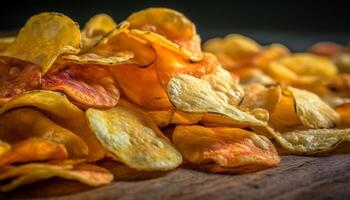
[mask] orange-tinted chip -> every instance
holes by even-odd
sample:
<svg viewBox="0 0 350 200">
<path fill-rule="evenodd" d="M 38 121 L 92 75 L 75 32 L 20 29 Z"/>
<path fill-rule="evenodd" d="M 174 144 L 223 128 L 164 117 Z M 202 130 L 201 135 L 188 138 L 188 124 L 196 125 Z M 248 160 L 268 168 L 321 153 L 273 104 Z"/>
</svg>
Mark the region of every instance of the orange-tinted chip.
<svg viewBox="0 0 350 200">
<path fill-rule="evenodd" d="M 320 42 L 313 45 L 309 48 L 309 52 L 313 53 L 314 54 L 323 56 L 330 57 L 330 58 L 340 53 L 345 49 L 343 46 L 330 42 Z"/>
<path fill-rule="evenodd" d="M 64 145 L 55 143 L 44 139 L 35 138 L 27 140 L 14 144 L 11 149 L 0 157 L 0 166 L 5 166 L 14 163 L 19 163 L 35 161 L 56 160 L 62 160 L 68 158 L 68 154 L 66 149 Z"/>
<path fill-rule="evenodd" d="M 196 31 L 195 25 L 188 19 L 182 14 L 174 10 L 169 9 L 165 8 L 150 8 L 134 13 L 127 18 L 127 21 L 130 22 L 130 29 L 137 29 L 143 31 L 148 31 L 159 34 L 174 43 L 178 45 L 181 50 L 185 51 L 185 52 L 191 60 L 196 61 L 200 60 L 202 58 L 202 54 L 200 44 L 200 38 Z M 147 38 L 154 38 L 149 34 L 144 36 Z"/>
<path fill-rule="evenodd" d="M 100 107 L 105 108 L 112 107 L 116 105 L 119 99 L 119 91 L 117 87 L 116 83 L 114 79 L 107 70 L 100 67 L 95 66 L 91 65 L 71 65 L 43 78 L 43 88 L 50 90 L 61 90 L 68 94 L 70 97 L 79 103 L 89 107 Z"/>
<path fill-rule="evenodd" d="M 204 53 L 201 61 L 193 63 L 181 56 L 171 51 L 164 48 L 165 47 L 156 46 L 156 50 L 159 54 L 157 58 L 157 69 L 158 77 L 162 85 L 165 87 L 170 79 L 177 74 L 188 74 L 196 77 L 200 77 L 203 75 L 214 73 L 220 65 L 218 61 L 214 55 L 209 53 Z"/>
<path fill-rule="evenodd" d="M 11 99 L 11 97 L 18 95 L 26 91 L 34 89 L 40 86 L 41 78 L 41 74 L 39 68 L 35 64 L 17 59 L 4 56 L 0 56 L 0 105 Z"/>
<path fill-rule="evenodd" d="M 173 134 L 172 139 L 175 144 L 186 159 L 192 163 L 197 165 L 210 164 L 211 167 L 205 169 L 214 172 L 235 172 L 240 173 L 259 170 L 268 167 L 275 166 L 279 163 L 280 159 L 272 143 L 267 138 L 245 130 L 236 128 L 225 128 L 221 127 L 215 128 L 209 128 L 198 126 L 177 126 Z"/>
<path fill-rule="evenodd" d="M 153 110 L 164 109 L 172 107 L 165 91 L 161 86 L 157 74 L 156 69 L 156 65 L 154 64 L 145 68 L 140 68 L 138 65 L 122 65 L 115 67 L 109 67 L 110 70 L 117 80 L 119 85 L 123 91 L 126 97 L 135 103 L 145 108 Z"/>
</svg>

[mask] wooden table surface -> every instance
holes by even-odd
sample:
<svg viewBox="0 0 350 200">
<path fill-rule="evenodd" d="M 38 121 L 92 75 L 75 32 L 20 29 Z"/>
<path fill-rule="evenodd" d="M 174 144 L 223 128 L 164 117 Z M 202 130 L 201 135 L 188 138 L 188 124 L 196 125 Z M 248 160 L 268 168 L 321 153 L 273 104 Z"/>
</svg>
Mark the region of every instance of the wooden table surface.
<svg viewBox="0 0 350 200">
<path fill-rule="evenodd" d="M 186 169 L 178 169 L 160 177 L 152 179 L 139 181 L 118 181 L 106 186 L 63 196 L 49 197 L 49 199 L 69 200 L 82 199 L 86 200 L 95 199 L 118 199 L 122 200 L 137 199 L 157 199 L 161 200 L 176 199 L 176 200 L 183 199 L 189 200 L 194 199 L 208 200 L 235 199 L 350 199 L 350 155 L 334 155 L 323 157 L 283 156 L 281 164 L 277 167 L 254 173 L 240 175 L 210 174 L 203 172 Z M 14 193 L 13 194 L 0 197 L 4 199 L 17 199 L 24 194 Z"/>
</svg>

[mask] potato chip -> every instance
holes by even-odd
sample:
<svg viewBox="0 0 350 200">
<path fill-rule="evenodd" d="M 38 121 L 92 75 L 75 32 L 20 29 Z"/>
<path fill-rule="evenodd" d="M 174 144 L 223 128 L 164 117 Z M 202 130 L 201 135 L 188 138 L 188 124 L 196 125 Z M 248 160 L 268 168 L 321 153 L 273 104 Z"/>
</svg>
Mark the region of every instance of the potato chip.
<svg viewBox="0 0 350 200">
<path fill-rule="evenodd" d="M 236 128 L 225 128 L 221 127 L 215 128 L 209 128 L 198 126 L 177 126 L 172 137 L 172 140 L 186 159 L 192 163 L 199 165 L 204 164 L 214 164 L 208 171 L 215 172 L 239 172 L 237 173 L 248 172 L 248 171 L 241 170 L 250 166 L 249 171 L 255 171 L 259 169 L 278 165 L 277 164 L 281 161 L 272 143 L 267 138 L 245 130 Z"/>
<path fill-rule="evenodd" d="M 89 153 L 88 158 L 89 161 L 95 161 L 100 159 L 104 157 L 105 152 L 101 145 L 96 138 L 96 137 L 90 130 L 87 124 L 83 111 L 82 111 L 68 100 L 63 94 L 51 91 L 37 90 L 35 91 L 28 92 L 14 98 L 5 104 L 0 108 L 0 115 L 9 110 L 14 108 L 30 106 L 35 107 L 44 111 L 50 114 L 52 120 L 59 125 L 71 131 L 81 137 L 86 143 L 89 149 Z"/>
<path fill-rule="evenodd" d="M 25 140 L 12 145 L 10 150 L 8 151 L 0 157 L 0 167 L 15 163 L 19 163 L 35 161 L 56 160 L 62 160 L 68 158 L 68 154 L 66 149 L 63 144 L 58 144 L 49 140 L 45 139 L 37 138 L 33 138 L 31 139 Z"/>
<path fill-rule="evenodd" d="M 106 69 L 92 65 L 69 65 L 69 66 L 49 75 L 45 76 L 42 82 L 42 89 L 63 91 L 76 101 L 88 107 L 93 107 L 108 108 L 112 107 L 116 105 L 118 101 L 120 96 L 117 84 L 112 75 Z"/>
<path fill-rule="evenodd" d="M 291 87 L 287 87 L 287 92 L 290 92 L 294 99 L 295 103 L 296 114 L 303 125 L 310 128 L 327 128 L 334 127 L 339 121 L 339 117 L 337 113 L 316 95 L 310 92 L 304 90 L 298 89 Z"/>
<path fill-rule="evenodd" d="M 135 56 L 128 62 L 136 64 L 140 66 L 147 66 L 155 62 L 156 56 L 155 52 L 151 44 L 143 39 L 139 37 L 132 35 L 128 29 L 129 27 L 129 22 L 125 22 L 120 24 L 118 28 L 108 34 L 102 39 L 101 39 L 97 45 L 89 50 L 88 53 L 92 53 L 98 55 L 102 57 L 115 57 L 123 53 L 130 53 Z"/>
<path fill-rule="evenodd" d="M 340 125 L 343 126 L 349 126 L 350 124 L 350 103 L 347 103 L 339 106 L 335 109 L 338 114 L 339 115 L 341 120 Z"/>
<path fill-rule="evenodd" d="M 280 100 L 282 94 L 280 86 L 266 87 L 262 85 L 256 84 L 251 84 L 253 85 L 249 85 L 244 88 L 245 94 L 242 101 L 239 106 L 240 109 L 250 111 L 248 110 L 252 110 L 256 108 L 262 108 L 268 111 L 271 113 L 274 111 L 276 106 Z"/>
<path fill-rule="evenodd" d="M 94 16 L 86 23 L 82 31 L 81 32 L 82 51 L 85 51 L 89 49 L 95 45 L 108 33 L 113 30 L 117 28 L 117 24 L 109 15 L 102 13 Z"/>
<path fill-rule="evenodd" d="M 114 154 L 121 162 L 134 169 L 147 171 L 160 170 L 164 171 L 173 169 L 180 165 L 182 161 L 181 155 L 161 132 L 150 118 L 140 111 L 129 108 L 117 107 L 104 111 L 90 108 L 85 112 L 90 126 L 99 140 L 107 150 Z"/>
<path fill-rule="evenodd" d="M 111 67 L 109 68 L 111 72 L 116 79 L 119 85 L 126 97 L 134 103 L 142 107 L 152 110 L 166 109 L 171 108 L 171 105 L 164 89 L 161 85 L 158 78 L 155 63 L 145 68 L 141 68 L 136 65 L 122 65 L 115 67 Z"/>
<path fill-rule="evenodd" d="M 344 50 L 344 47 L 340 45 L 330 42 L 320 42 L 311 46 L 308 51 L 314 54 L 331 58 L 332 57 L 340 53 Z"/>
<path fill-rule="evenodd" d="M 288 48 L 281 44 L 271 44 L 263 49 L 263 50 L 254 57 L 252 61 L 252 65 L 260 68 L 263 69 L 267 67 L 269 63 L 276 60 L 287 56 L 290 55 L 290 52 Z"/>
<path fill-rule="evenodd" d="M 170 122 L 171 124 L 188 125 L 196 124 L 202 120 L 203 116 L 203 114 L 197 113 L 193 113 L 183 112 L 179 110 L 175 110 L 175 112 L 174 112 Z"/>
<path fill-rule="evenodd" d="M 14 37 L 1 37 L 0 40 L 0 52 L 1 52 L 7 49 L 7 47 L 13 43 L 16 38 Z"/>
<path fill-rule="evenodd" d="M 304 154 L 308 155 L 321 153 L 329 151 L 335 148 L 339 144 L 345 140 L 349 142 L 350 129 L 314 129 L 294 131 L 283 133 L 279 133 L 268 127 L 269 131 L 280 145 L 290 153 L 293 154 Z"/>
<path fill-rule="evenodd" d="M 18 187 L 47 179 L 54 177 L 58 177 L 70 180 L 75 180 L 90 186 L 96 187 L 110 183 L 113 179 L 113 175 L 107 170 L 97 166 L 89 164 L 81 164 L 73 167 L 75 169 L 67 169 L 55 167 L 48 165 L 47 166 L 43 165 L 42 167 L 35 170 L 29 173 L 24 174 L 13 180 L 10 183 L 0 186 L 0 190 L 3 192 L 7 192 L 17 188 Z"/>
<path fill-rule="evenodd" d="M 350 52 L 348 53 L 343 53 L 336 55 L 333 59 L 334 62 L 340 72 L 345 73 L 350 73 Z"/>
<path fill-rule="evenodd" d="M 35 64 L 17 59 L 4 56 L 0 56 L 0 105 L 2 105 L 13 97 L 27 91 L 35 89 L 39 87 L 41 82 L 41 74 L 39 70 Z"/>
<path fill-rule="evenodd" d="M 41 13 L 33 16 L 27 21 L 25 25 L 20 31 L 14 42 L 3 52 L 4 55 L 20 59 L 34 63 L 41 67 L 40 69 L 43 75 L 48 71 L 53 63 L 60 54 L 65 53 L 78 53 L 80 46 L 80 38 L 81 40 L 80 31 L 78 25 L 68 17 L 59 13 Z"/>
<path fill-rule="evenodd" d="M 254 67 L 243 67 L 245 68 L 240 68 L 233 70 L 229 71 L 232 72 L 230 73 L 239 77 L 240 84 L 245 85 L 253 84 L 272 85 L 277 83 L 269 76 L 263 72 L 259 69 Z"/>
<path fill-rule="evenodd" d="M 148 8 L 134 13 L 127 18 L 127 20 L 130 24 L 130 29 L 139 29 L 137 30 L 132 30 L 132 34 L 133 33 L 147 40 L 152 42 L 156 42 L 168 48 L 180 53 L 193 61 L 198 61 L 202 59 L 202 54 L 200 44 L 200 38 L 196 31 L 195 25 L 188 19 L 182 14 L 174 10 L 169 9 L 165 8 Z"/>
<path fill-rule="evenodd" d="M 337 69 L 335 65 L 327 58 L 311 54 L 305 53 L 297 53 L 279 60 L 275 61 L 278 64 L 285 67 L 295 73 L 296 75 L 301 76 L 308 76 L 327 77 L 331 77 L 336 75 L 337 73 Z M 271 63 L 272 64 L 275 62 Z"/>
<path fill-rule="evenodd" d="M 131 52 L 120 52 L 116 53 L 112 56 L 106 56 L 100 55 L 93 53 L 88 53 L 77 55 L 62 55 L 59 62 L 64 64 L 69 63 L 74 63 L 84 65 L 92 65 L 90 64 L 105 66 L 110 66 L 110 65 L 114 66 L 116 65 L 128 63 L 134 56 L 135 55 Z"/>
<path fill-rule="evenodd" d="M 200 77 L 204 75 L 215 73 L 220 67 L 220 65 L 214 55 L 208 53 L 204 53 L 201 61 L 193 63 L 173 52 L 168 50 L 163 47 L 156 47 L 156 52 L 160 52 L 157 58 L 156 65 L 156 69 L 158 76 L 158 78 L 163 87 L 165 87 L 170 79 L 177 74 L 189 74 L 193 76 Z"/>
<path fill-rule="evenodd" d="M 231 105 L 232 99 L 230 101 L 227 95 L 219 90 L 215 89 L 215 87 L 211 85 L 209 81 L 184 74 L 178 74 L 171 79 L 168 84 L 167 92 L 170 100 L 176 109 L 186 112 L 195 113 L 199 113 L 209 116 L 214 117 L 213 121 L 217 122 L 224 121 L 228 121 L 232 125 L 245 125 L 262 126 L 266 125 L 266 121 L 259 120 L 256 116 L 240 110 L 234 105 Z M 241 93 L 234 90 L 238 87 L 234 86 L 230 88 L 230 94 Z"/>
<path fill-rule="evenodd" d="M 12 110 L 0 115 L 0 138 L 5 141 L 14 144 L 18 142 L 32 138 L 32 137 L 45 139 L 58 144 L 63 144 L 67 150 L 68 154 L 70 158 L 85 158 L 88 154 L 88 148 L 84 141 L 79 137 L 73 133 L 68 130 L 61 127 L 55 124 L 51 121 L 44 115 L 38 111 L 33 109 L 27 108 L 20 108 L 18 109 Z"/>
</svg>

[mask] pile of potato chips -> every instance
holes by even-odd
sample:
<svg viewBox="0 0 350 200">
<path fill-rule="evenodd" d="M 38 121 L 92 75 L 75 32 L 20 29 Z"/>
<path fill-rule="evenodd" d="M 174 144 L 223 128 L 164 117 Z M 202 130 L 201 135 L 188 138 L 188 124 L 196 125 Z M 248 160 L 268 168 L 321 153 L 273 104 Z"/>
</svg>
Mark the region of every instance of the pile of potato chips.
<svg viewBox="0 0 350 200">
<path fill-rule="evenodd" d="M 151 8 L 134 13 L 118 25 L 109 15 L 99 14 L 90 19 L 81 30 L 73 20 L 61 13 L 42 13 L 31 17 L 15 38 L 0 38 L 0 191 L 7 192 L 20 186 L 55 177 L 77 181 L 93 187 L 108 184 L 114 180 L 139 179 L 150 177 L 157 173 L 176 169 L 181 166 L 216 173 L 247 173 L 279 165 L 281 154 L 315 155 L 336 152 L 342 146 L 343 152 L 347 153 L 346 142 L 350 140 L 350 74 L 350 49 L 331 43 L 318 43 L 306 53 L 291 53 L 288 48 L 280 44 L 262 46 L 249 38 L 234 34 L 207 41 L 201 50 L 201 40 L 193 23 L 180 12 L 164 8 Z"/>
</svg>

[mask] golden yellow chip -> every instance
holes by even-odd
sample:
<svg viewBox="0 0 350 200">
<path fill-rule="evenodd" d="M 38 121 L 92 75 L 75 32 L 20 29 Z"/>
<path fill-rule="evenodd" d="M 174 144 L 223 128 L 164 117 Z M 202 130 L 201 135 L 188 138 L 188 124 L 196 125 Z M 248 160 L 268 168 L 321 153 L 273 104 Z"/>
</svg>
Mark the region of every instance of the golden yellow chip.
<svg viewBox="0 0 350 200">
<path fill-rule="evenodd" d="M 335 110 L 333 109 L 319 98 L 318 96 L 310 92 L 304 90 L 298 89 L 291 87 L 287 87 L 285 92 L 289 92 L 293 97 L 295 102 L 295 107 L 296 113 L 299 119 L 304 126 L 311 128 L 327 128 L 334 127 L 339 121 L 339 117 Z"/>
<path fill-rule="evenodd" d="M 258 116 L 239 110 L 235 105 L 236 104 L 231 105 L 232 101 L 235 102 L 232 97 L 238 98 L 240 100 L 243 90 L 234 84 L 227 88 L 219 89 L 214 86 L 207 80 L 201 79 L 185 74 L 178 74 L 171 79 L 168 84 L 167 91 L 169 99 L 176 109 L 186 112 L 195 113 L 199 113 L 216 118 L 212 121 L 215 123 L 222 121 L 227 121 L 232 125 L 242 125 L 263 126 L 267 124 L 266 121 L 260 120 Z M 227 82 L 229 86 L 231 82 Z M 210 122 L 210 120 L 206 120 L 204 121 Z M 225 81 L 223 78 L 221 81 Z M 228 89 L 228 91 L 224 90 Z M 268 116 L 267 110 L 266 112 Z"/>
<path fill-rule="evenodd" d="M 268 127 L 267 128 L 268 130 L 280 145 L 290 153 L 293 154 L 304 154 L 308 155 L 321 153 L 329 151 L 335 148 L 339 144 L 344 141 L 349 141 L 350 135 L 350 129 L 314 129 L 294 131 L 283 133 L 279 133 Z"/>
<path fill-rule="evenodd" d="M 290 52 L 288 48 L 281 44 L 271 44 L 263 49 L 263 50 L 254 57 L 252 61 L 252 65 L 263 69 L 267 67 L 271 62 L 276 60 L 287 56 L 290 55 Z"/>
<path fill-rule="evenodd" d="M 0 39 L 0 52 L 1 52 L 7 49 L 7 47 L 13 43 L 15 39 L 15 37 L 3 37 L 1 38 Z"/>
<path fill-rule="evenodd" d="M 60 57 L 59 64 L 63 64 L 74 63 L 84 65 L 92 65 L 90 64 L 105 66 L 110 66 L 110 65 L 114 66 L 116 65 L 128 63 L 134 56 L 135 55 L 131 52 L 120 52 L 116 53 L 112 56 L 108 56 L 100 55 L 93 53 L 88 53 L 77 55 L 64 55 Z"/>
<path fill-rule="evenodd" d="M 174 10 L 169 9 L 165 8 L 149 8 L 132 14 L 126 19 L 130 24 L 130 29 L 138 29 L 136 30 L 131 30 L 131 33 L 151 42 L 156 43 L 163 46 L 167 48 L 175 51 L 194 61 L 198 61 L 202 59 L 202 54 L 200 44 L 200 38 L 196 31 L 195 25 L 188 19 L 182 14 Z"/>
<path fill-rule="evenodd" d="M 122 162 L 128 166 L 135 169 L 148 171 L 159 170 L 170 170 L 176 168 L 181 164 L 182 160 L 181 154 L 175 149 L 171 143 L 161 132 L 150 118 L 140 111 L 129 108 L 117 107 L 104 111 L 90 108 L 85 112 L 90 126 L 99 140 L 108 151 L 112 153 Z"/>
<path fill-rule="evenodd" d="M 14 98 L 5 104 L 0 108 L 0 115 L 9 110 L 14 108 L 31 106 L 43 110 L 48 113 L 51 117 L 52 121 L 65 128 L 71 131 L 81 137 L 86 143 L 89 149 L 89 153 L 88 160 L 93 161 L 98 160 L 104 157 L 105 152 L 101 145 L 98 141 L 95 136 L 90 130 L 85 119 L 84 112 L 77 107 L 73 104 L 62 94 L 57 92 L 40 90 L 28 92 Z"/>
<path fill-rule="evenodd" d="M 4 55 L 20 59 L 34 63 L 40 66 L 42 74 L 46 73 L 59 55 L 65 53 L 78 53 L 80 46 L 80 33 L 79 26 L 67 16 L 59 13 L 42 13 L 31 17 L 20 31 L 14 42 L 3 52 Z"/>
<path fill-rule="evenodd" d="M 279 163 L 280 159 L 272 143 L 267 138 L 245 130 L 236 128 L 227 128 L 221 127 L 213 128 L 209 128 L 198 126 L 177 126 L 172 136 L 172 140 L 186 159 L 192 163 L 200 165 L 203 164 L 213 164 L 209 171 L 214 172 L 235 172 L 239 173 L 251 171 L 254 171 L 268 167 L 275 166 Z"/>
<path fill-rule="evenodd" d="M 85 25 L 81 32 L 82 51 L 85 51 L 89 49 L 95 45 L 108 33 L 113 30 L 117 28 L 117 24 L 109 15 L 102 13 L 103 14 L 98 14 L 89 19 L 89 20 Z"/>
<path fill-rule="evenodd" d="M 44 115 L 38 111 L 30 108 L 20 108 L 18 109 L 12 110 L 0 115 L 0 139 L 1 139 L 12 144 L 35 137 L 36 138 L 41 138 L 59 144 L 63 144 L 67 150 L 68 154 L 70 158 L 85 158 L 88 154 L 88 148 L 84 141 L 79 137 L 73 133 L 68 130 L 61 127 L 57 125 L 51 121 Z"/>
<path fill-rule="evenodd" d="M 75 180 L 90 186 L 96 187 L 110 183 L 113 179 L 113 175 L 107 170 L 103 168 L 94 165 L 88 164 L 83 164 L 77 165 L 72 169 L 67 169 L 63 167 L 58 167 L 47 164 L 43 164 L 40 166 L 36 166 L 34 170 L 29 171 L 29 169 L 26 173 L 22 173 L 18 178 L 12 180 L 10 183 L 0 186 L 0 190 L 3 192 L 7 192 L 17 188 L 18 187 L 54 177 L 59 177 L 65 179 L 71 180 Z M 20 166 L 16 168 L 24 167 L 25 166 Z M 14 168 L 14 170 L 21 171 L 15 168 Z"/>
<path fill-rule="evenodd" d="M 68 158 L 68 154 L 66 149 L 64 145 L 55 143 L 43 138 L 33 138 L 16 143 L 12 145 L 10 150 L 3 154 L 0 158 L 0 167 L 15 163 L 20 163 L 36 161 L 57 160 L 62 160 Z"/>
</svg>

